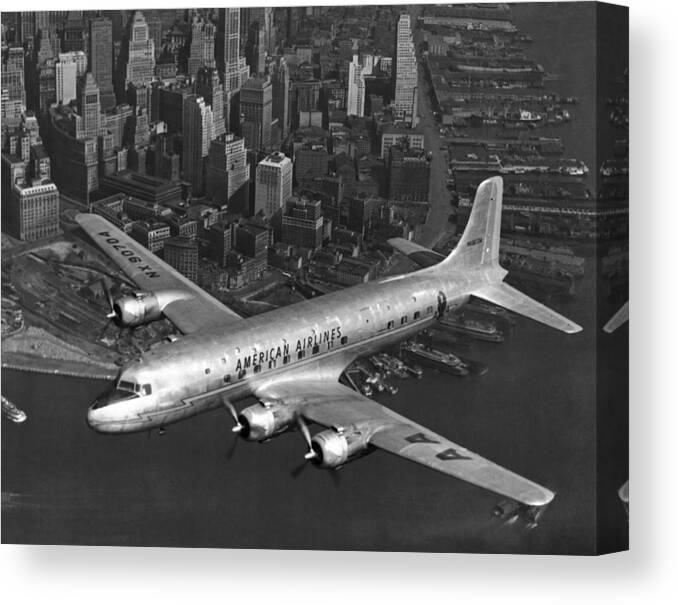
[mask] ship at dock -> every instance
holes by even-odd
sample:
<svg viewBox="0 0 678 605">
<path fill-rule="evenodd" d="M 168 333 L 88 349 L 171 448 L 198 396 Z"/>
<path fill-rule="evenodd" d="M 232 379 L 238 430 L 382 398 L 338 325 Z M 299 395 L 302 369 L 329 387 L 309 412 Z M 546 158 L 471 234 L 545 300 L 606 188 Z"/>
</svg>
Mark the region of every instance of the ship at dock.
<svg viewBox="0 0 678 605">
<path fill-rule="evenodd" d="M 440 351 L 436 349 L 430 348 L 416 342 L 408 342 L 402 346 L 402 355 L 419 364 L 459 376 L 465 376 L 469 374 L 469 369 L 466 363 L 460 358 L 452 353 Z"/>
<path fill-rule="evenodd" d="M 461 332 L 474 338 L 498 343 L 504 341 L 504 335 L 493 322 L 474 318 L 460 314 L 453 314 L 442 317 L 438 322 L 443 326 L 452 330 Z"/>
</svg>

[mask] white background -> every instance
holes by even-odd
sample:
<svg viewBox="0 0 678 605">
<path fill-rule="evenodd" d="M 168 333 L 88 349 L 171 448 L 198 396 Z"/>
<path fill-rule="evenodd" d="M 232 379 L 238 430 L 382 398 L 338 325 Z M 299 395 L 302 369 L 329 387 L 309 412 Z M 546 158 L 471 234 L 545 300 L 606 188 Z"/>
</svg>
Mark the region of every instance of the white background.
<svg viewBox="0 0 678 605">
<path fill-rule="evenodd" d="M 269 598 L 279 602 L 355 603 L 426 603 L 435 599 L 459 603 L 575 603 L 579 602 L 664 603 L 676 592 L 676 471 L 678 426 L 674 385 L 678 368 L 675 360 L 677 303 L 675 283 L 678 276 L 676 210 L 678 205 L 676 147 L 678 29 L 675 9 L 669 0 L 629 0 L 631 20 L 631 239 L 631 475 L 632 489 L 631 552 L 596 558 L 465 555 L 257 551 L 137 548 L 0 546 L 0 588 L 5 602 L 98 603 L 150 602 L 259 601 Z M 3 8 L 13 10 L 93 8 L 80 1 L 65 0 L 64 5 L 44 2 L 3 3 Z M 196 5 L 195 1 L 143 0 L 141 8 Z M 96 2 L 98 8 L 131 8 L 131 2 Z M 441 514 L 445 514 L 446 502 L 440 502 Z M 289 1 L 260 3 L 290 5 Z"/>
</svg>

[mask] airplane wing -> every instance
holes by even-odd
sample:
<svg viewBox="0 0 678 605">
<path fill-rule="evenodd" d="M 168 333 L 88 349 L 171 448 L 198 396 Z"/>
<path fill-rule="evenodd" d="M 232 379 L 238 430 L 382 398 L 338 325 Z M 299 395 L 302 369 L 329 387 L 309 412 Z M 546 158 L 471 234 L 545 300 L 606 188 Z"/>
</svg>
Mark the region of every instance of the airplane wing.
<svg viewBox="0 0 678 605">
<path fill-rule="evenodd" d="M 403 238 L 392 238 L 387 241 L 393 248 L 410 259 L 421 267 L 428 267 L 437 264 L 446 258 L 445 256 L 425 247 Z"/>
<path fill-rule="evenodd" d="M 612 317 L 605 325 L 603 328 L 604 332 L 611 333 L 613 332 L 629 319 L 629 302 L 627 301 Z"/>
<path fill-rule="evenodd" d="M 484 286 L 472 292 L 473 295 L 544 324 L 567 333 L 576 333 L 582 330 L 581 326 L 554 311 L 504 282 Z"/>
<path fill-rule="evenodd" d="M 329 428 L 348 430 L 355 429 L 367 437 L 367 444 L 494 492 L 523 505 L 541 507 L 549 503 L 555 497 L 553 492 L 517 474 L 502 467 L 408 419 L 339 383 L 297 381 L 270 385 L 255 393 L 262 400 L 270 399 L 298 405 L 302 416 L 308 420 Z"/>
<path fill-rule="evenodd" d="M 191 333 L 206 328 L 238 321 L 241 317 L 162 260 L 157 256 L 99 215 L 81 213 L 74 218 L 91 238 L 121 269 L 143 292 L 154 292 L 160 290 L 179 290 L 188 294 L 187 298 L 171 302 L 163 308 L 163 313 L 184 334 Z"/>
</svg>

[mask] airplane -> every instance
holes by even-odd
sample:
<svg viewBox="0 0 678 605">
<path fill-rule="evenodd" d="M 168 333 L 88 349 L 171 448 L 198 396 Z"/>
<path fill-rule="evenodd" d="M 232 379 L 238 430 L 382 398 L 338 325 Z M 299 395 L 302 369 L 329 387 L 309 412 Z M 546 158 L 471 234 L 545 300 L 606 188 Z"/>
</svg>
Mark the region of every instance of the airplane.
<svg viewBox="0 0 678 605">
<path fill-rule="evenodd" d="M 603 330 L 608 333 L 612 333 L 629 320 L 629 301 L 627 301 L 608 321 L 604 326 Z M 619 488 L 618 493 L 619 497 L 623 505 L 628 519 L 629 511 L 629 479 Z"/>
<path fill-rule="evenodd" d="M 408 274 L 386 277 L 248 318 L 242 318 L 97 214 L 80 214 L 75 218 L 82 228 L 142 291 L 111 302 L 119 325 L 134 327 L 167 316 L 183 335 L 158 345 L 121 369 L 117 381 L 88 408 L 87 420 L 91 428 L 102 433 L 127 433 L 160 428 L 216 408 L 225 408 L 235 422 L 232 431 L 245 440 L 263 442 L 288 431 L 299 430 L 307 446 L 305 460 L 322 469 L 336 469 L 379 448 L 501 495 L 505 499 L 494 511 L 497 516 L 520 517 L 533 527 L 554 496 L 552 491 L 494 463 L 339 383 L 340 376 L 353 360 L 399 342 L 432 325 L 446 310 L 458 307 L 474 295 L 571 334 L 581 330 L 580 326 L 502 282 L 507 272 L 498 263 L 503 183 L 501 177 L 492 177 L 479 186 L 469 220 L 456 250 L 436 264 Z M 234 404 L 253 396 L 259 402 L 237 412 Z M 311 437 L 308 422 L 325 428 Z"/>
</svg>

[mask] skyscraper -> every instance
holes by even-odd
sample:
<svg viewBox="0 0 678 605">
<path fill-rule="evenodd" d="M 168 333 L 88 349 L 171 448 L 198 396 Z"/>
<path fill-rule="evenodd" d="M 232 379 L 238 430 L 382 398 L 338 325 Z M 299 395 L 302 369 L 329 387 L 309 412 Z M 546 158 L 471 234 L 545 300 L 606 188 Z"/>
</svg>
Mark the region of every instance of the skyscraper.
<svg viewBox="0 0 678 605">
<path fill-rule="evenodd" d="M 82 15 L 82 11 L 68 11 L 67 18 L 63 26 L 62 35 L 62 49 L 64 52 L 77 51 L 85 51 L 85 28 Z"/>
<path fill-rule="evenodd" d="M 99 17 L 89 20 L 89 35 L 88 46 L 89 64 L 88 68 L 100 88 L 101 104 L 103 111 L 115 106 L 115 96 L 113 90 L 113 52 L 112 21 L 106 17 Z"/>
<path fill-rule="evenodd" d="M 195 76 L 201 67 L 215 67 L 215 27 L 211 22 L 207 22 L 198 16 L 194 16 L 191 28 L 191 38 L 188 62 L 188 72 L 190 76 Z"/>
<path fill-rule="evenodd" d="M 78 93 L 78 113 L 81 119 L 76 138 L 95 138 L 99 135 L 101 114 L 99 88 L 91 73 L 87 73 L 85 78 L 80 83 Z"/>
<path fill-rule="evenodd" d="M 269 150 L 271 143 L 272 97 L 272 84 L 267 78 L 251 77 L 242 87 L 240 93 L 240 112 L 243 117 L 242 129 L 246 147 L 250 149 L 260 149 Z"/>
<path fill-rule="evenodd" d="M 224 96 L 223 87 L 220 81 L 216 68 L 210 67 L 201 67 L 197 72 L 195 88 L 195 94 L 202 96 L 211 107 L 213 115 L 213 133 L 211 137 L 213 139 L 222 135 L 226 132 L 224 114 Z"/>
<path fill-rule="evenodd" d="M 247 162 L 247 154 L 244 143 L 244 139 L 230 133 L 211 142 L 207 170 L 207 196 L 212 200 L 222 206 L 228 204 L 230 211 L 235 194 L 246 197 L 248 190 L 247 184 L 249 179 L 250 166 Z M 248 206 L 244 202 L 237 206 Z"/>
<path fill-rule="evenodd" d="M 265 65 L 266 49 L 264 39 L 264 31 L 260 26 L 259 22 L 255 21 L 250 24 L 247 36 L 246 53 L 246 61 L 250 68 L 250 73 L 253 75 L 263 74 L 265 69 Z"/>
<path fill-rule="evenodd" d="M 71 59 L 69 52 L 62 59 L 62 56 L 56 64 L 56 102 L 59 103 L 67 104 L 76 99 L 76 93 L 77 65 L 75 61 Z"/>
<path fill-rule="evenodd" d="M 362 117 L 364 116 L 365 95 L 365 82 L 363 72 L 363 67 L 359 64 L 357 55 L 354 55 L 349 67 L 348 95 L 347 102 L 347 115 Z"/>
<path fill-rule="evenodd" d="M 394 106 L 396 117 L 411 123 L 412 127 L 417 125 L 417 67 L 415 50 L 412 36 L 410 18 L 409 14 L 402 14 L 399 19 L 397 27 L 396 42 L 395 64 L 393 72 L 395 76 Z"/>
<path fill-rule="evenodd" d="M 211 107 L 205 101 L 203 97 L 194 94 L 186 97 L 183 108 L 183 167 L 184 179 L 190 182 L 193 187 L 193 195 L 198 196 L 204 195 L 205 189 L 205 159 L 208 155 L 213 128 L 213 116 Z"/>
<path fill-rule="evenodd" d="M 129 23 L 127 37 L 123 43 L 121 55 L 119 62 L 118 89 L 117 93 L 120 99 L 124 98 L 125 91 L 129 83 L 139 86 L 150 84 L 153 78 L 155 65 L 154 43 L 149 34 L 149 28 L 141 11 L 135 11 Z"/>
<path fill-rule="evenodd" d="M 257 165 L 255 191 L 255 213 L 262 212 L 268 219 L 282 208 L 292 195 L 293 166 L 291 160 L 282 153 L 274 152 L 265 158 Z"/>
<path fill-rule="evenodd" d="M 281 136 L 283 140 L 287 136 L 289 128 L 289 97 L 290 81 L 289 66 L 283 57 L 277 57 L 271 67 L 271 80 L 273 88 L 272 92 L 273 102 L 272 113 L 273 119 L 277 119 L 281 130 Z"/>
<path fill-rule="evenodd" d="M 240 9 L 236 8 L 229 8 L 225 9 L 219 9 L 219 41 L 220 47 L 217 55 L 218 63 L 218 67 L 224 74 L 224 85 L 227 92 L 231 93 L 237 91 L 240 87 L 240 77 L 238 72 L 240 55 Z"/>
<path fill-rule="evenodd" d="M 24 108 L 26 105 L 26 94 L 24 74 L 24 49 L 20 46 L 10 46 L 3 55 L 1 78 L 1 86 L 3 91 L 7 91 L 8 101 L 19 101 Z"/>
</svg>

